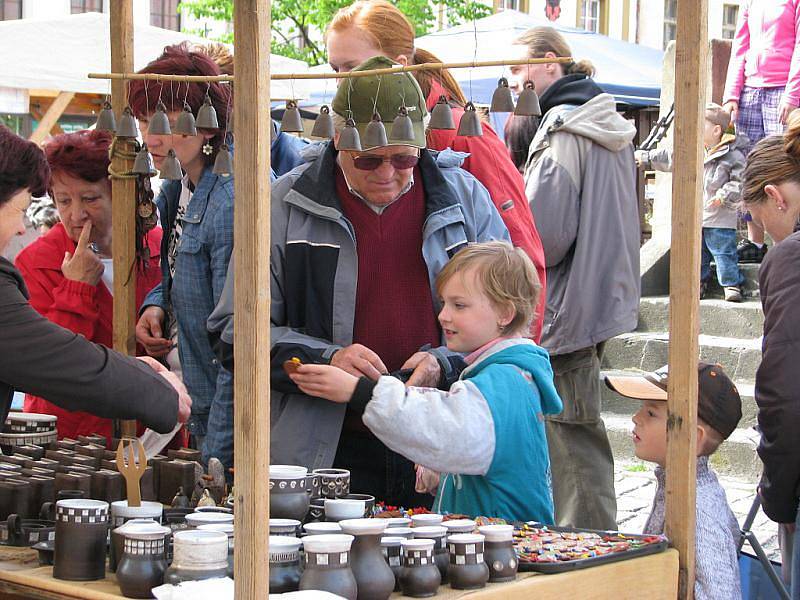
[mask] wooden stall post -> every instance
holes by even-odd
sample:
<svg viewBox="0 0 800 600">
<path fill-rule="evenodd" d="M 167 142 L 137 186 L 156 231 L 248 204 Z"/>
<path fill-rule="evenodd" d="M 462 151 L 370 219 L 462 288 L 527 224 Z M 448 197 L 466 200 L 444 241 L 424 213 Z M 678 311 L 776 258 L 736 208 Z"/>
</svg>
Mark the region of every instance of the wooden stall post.
<svg viewBox="0 0 800 600">
<path fill-rule="evenodd" d="M 135 260 L 135 180 L 112 178 L 113 219 L 112 228 L 112 246 L 114 275 L 113 290 L 113 349 L 129 355 L 135 354 L 136 299 L 136 281 L 135 272 L 131 270 Z M 133 71 L 133 11 L 132 0 L 113 0 L 110 4 L 110 38 L 112 71 L 129 73 Z M 127 103 L 126 92 L 127 82 L 123 80 L 112 80 L 112 108 L 119 119 Z M 133 160 L 116 155 L 112 160 L 112 169 L 119 174 L 132 170 Z M 122 421 L 122 437 L 136 437 L 136 421 Z M 135 150 L 133 142 L 117 138 L 117 149 L 132 156 Z"/>
<path fill-rule="evenodd" d="M 36 129 L 28 139 L 40 145 L 50 133 L 72 100 L 75 96 L 75 92 L 69 92 L 61 91 L 51 104 L 43 116 L 39 119 L 39 123 Z"/>
<path fill-rule="evenodd" d="M 235 598 L 243 600 L 263 598 L 268 589 L 269 448 L 270 432 L 270 330 L 270 115 L 268 105 L 270 98 L 270 31 L 271 9 L 270 0 L 237 0 L 234 6 L 235 58 L 234 116 L 235 136 L 235 307 L 235 477 L 236 509 Z"/>
<path fill-rule="evenodd" d="M 678 0 L 675 72 L 675 116 L 674 173 L 683 174 L 673 178 L 672 206 L 672 233 L 670 267 L 670 324 L 668 400 L 668 444 L 666 494 L 666 533 L 680 554 L 679 598 L 692 599 L 695 573 L 696 461 L 696 433 L 698 380 L 697 363 L 699 354 L 698 341 L 700 251 L 701 227 L 704 112 L 707 76 L 707 0 Z"/>
</svg>

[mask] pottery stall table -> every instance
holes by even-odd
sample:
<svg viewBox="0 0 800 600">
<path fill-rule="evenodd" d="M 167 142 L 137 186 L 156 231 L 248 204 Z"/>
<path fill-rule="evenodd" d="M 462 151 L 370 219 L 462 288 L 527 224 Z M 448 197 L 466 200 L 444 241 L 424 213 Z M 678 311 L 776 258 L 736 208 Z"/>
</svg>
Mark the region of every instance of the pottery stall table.
<svg viewBox="0 0 800 600">
<path fill-rule="evenodd" d="M 568 595 L 575 598 L 607 598 L 616 600 L 641 597 L 642 590 L 647 590 L 647 597 L 656 600 L 677 598 L 678 552 L 670 549 L 662 553 L 560 574 L 544 575 L 533 573 L 520 573 L 516 581 L 509 583 L 488 584 L 484 589 L 468 591 L 453 590 L 448 586 L 442 586 L 435 598 L 450 600 L 465 598 L 472 600 L 543 598 L 563 597 L 568 589 Z M 113 574 L 108 574 L 104 580 L 89 582 L 74 582 L 57 580 L 52 577 L 52 567 L 38 567 L 35 552 L 25 548 L 1 548 L 0 553 L 0 598 L 17 597 L 48 599 L 62 598 L 67 599 L 79 598 L 89 600 L 120 600 L 121 596 Z M 401 593 L 394 593 L 391 598 L 406 598 Z"/>
</svg>

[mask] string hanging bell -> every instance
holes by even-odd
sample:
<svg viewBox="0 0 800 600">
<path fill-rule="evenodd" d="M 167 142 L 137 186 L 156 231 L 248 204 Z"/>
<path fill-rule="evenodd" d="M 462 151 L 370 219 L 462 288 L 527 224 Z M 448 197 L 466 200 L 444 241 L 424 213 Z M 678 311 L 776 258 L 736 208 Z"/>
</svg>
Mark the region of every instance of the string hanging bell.
<svg viewBox="0 0 800 600">
<path fill-rule="evenodd" d="M 281 130 L 284 132 L 303 132 L 302 118 L 298 109 L 296 101 L 292 100 L 287 100 L 283 117 L 281 121 Z"/>
<path fill-rule="evenodd" d="M 497 113 L 508 113 L 513 112 L 515 108 L 511 91 L 507 80 L 505 77 L 501 77 L 498 81 L 498 85 L 493 94 L 490 106 L 490 111 Z"/>
<path fill-rule="evenodd" d="M 322 105 L 320 108 L 320 114 L 315 120 L 311 133 L 312 137 L 331 139 L 334 137 L 335 131 L 333 120 L 330 114 L 330 108 L 326 105 Z"/>
<path fill-rule="evenodd" d="M 452 130 L 456 129 L 451 108 L 445 96 L 441 94 L 431 113 L 431 118 L 429 124 L 429 129 L 446 130 Z"/>
<path fill-rule="evenodd" d="M 460 121 L 457 133 L 458 136 L 472 137 L 483 136 L 482 128 L 479 116 L 473 103 L 470 101 L 464 106 L 464 112 Z"/>
<path fill-rule="evenodd" d="M 160 178 L 167 180 L 181 180 L 183 177 L 182 169 L 179 161 L 173 149 L 170 149 L 162 165 L 160 172 Z"/>
<path fill-rule="evenodd" d="M 362 152 L 362 146 L 359 133 L 352 118 L 348 118 L 344 127 L 340 135 L 337 149 L 341 151 L 344 150 Z"/>
<path fill-rule="evenodd" d="M 529 80 L 525 82 L 523 90 L 519 96 L 514 113 L 517 116 L 541 116 L 541 110 L 538 96 L 535 90 L 535 86 L 533 82 Z"/>
<path fill-rule="evenodd" d="M 390 133 L 390 137 L 393 142 L 414 142 L 414 136 L 413 123 L 408 115 L 408 111 L 406 105 L 401 105 L 398 111 L 398 115 L 394 119 Z"/>
<path fill-rule="evenodd" d="M 130 107 L 125 107 L 125 108 L 115 131 L 116 136 L 122 138 L 138 138 L 139 132 L 135 117 L 134 117 Z"/>
<path fill-rule="evenodd" d="M 383 147 L 388 145 L 386 130 L 381 120 L 380 116 L 377 112 L 373 114 L 371 121 L 367 125 L 364 136 L 363 146 L 367 148 Z"/>
<path fill-rule="evenodd" d="M 137 153 L 133 164 L 132 172 L 138 175 L 144 175 L 150 177 L 155 175 L 156 171 L 153 159 L 146 144 L 143 144 L 141 148 Z"/>
<path fill-rule="evenodd" d="M 213 168 L 213 173 L 222 176 L 230 176 L 233 172 L 233 165 L 231 153 L 227 144 L 222 144 L 217 154 Z"/>
<path fill-rule="evenodd" d="M 148 131 L 148 135 L 171 135 L 172 131 L 169 123 L 169 119 L 166 113 L 166 107 L 163 102 L 159 100 L 156 106 L 156 110 L 149 122 Z"/>
<path fill-rule="evenodd" d="M 213 105 L 209 94 L 207 92 L 203 103 L 198 112 L 195 124 L 197 128 L 204 129 L 219 129 L 219 124 L 216 111 Z"/>
<path fill-rule="evenodd" d="M 113 111 L 112 106 L 108 100 L 103 102 L 101 111 L 99 112 L 95 127 L 96 131 L 116 131 L 116 119 Z"/>
<path fill-rule="evenodd" d="M 184 102 L 183 109 L 177 119 L 174 131 L 177 134 L 189 136 L 196 136 L 197 132 L 195 118 L 190 106 L 188 103 Z"/>
</svg>

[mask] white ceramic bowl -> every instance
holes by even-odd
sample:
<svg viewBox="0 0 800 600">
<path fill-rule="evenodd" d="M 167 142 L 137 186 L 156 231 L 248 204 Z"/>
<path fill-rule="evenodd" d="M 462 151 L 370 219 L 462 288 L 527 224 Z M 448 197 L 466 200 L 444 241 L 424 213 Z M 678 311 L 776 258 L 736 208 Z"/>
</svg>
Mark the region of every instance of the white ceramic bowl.
<svg viewBox="0 0 800 600">
<path fill-rule="evenodd" d="M 270 465 L 270 479 L 294 479 L 305 478 L 309 472 L 306 467 L 291 465 Z"/>
<path fill-rule="evenodd" d="M 112 518 L 121 518 L 125 519 L 138 518 L 150 518 L 160 520 L 163 512 L 163 506 L 160 502 L 146 501 L 141 501 L 141 506 L 136 507 L 128 506 L 128 500 L 120 500 L 111 503 L 111 512 Z"/>
<path fill-rule="evenodd" d="M 414 528 L 406 527 L 397 527 L 393 528 L 387 528 L 385 533 L 394 537 L 400 537 L 406 539 L 412 539 L 414 536 Z"/>
<path fill-rule="evenodd" d="M 435 526 L 429 526 L 410 528 L 414 538 L 437 538 L 446 535 L 447 529 L 442 526 L 439 525 Z"/>
<path fill-rule="evenodd" d="M 188 526 L 191 527 L 196 528 L 201 525 L 216 523 L 234 523 L 234 515 L 226 513 L 204 512 L 194 512 L 186 515 L 185 519 Z"/>
<path fill-rule="evenodd" d="M 476 523 L 470 519 L 457 519 L 455 520 L 445 521 L 441 524 L 447 528 L 448 534 L 471 533 L 476 529 Z"/>
<path fill-rule="evenodd" d="M 342 529 L 338 522 L 311 522 L 313 523 L 308 523 L 303 526 L 306 533 L 310 535 L 318 535 L 325 534 L 342 533 Z"/>
<path fill-rule="evenodd" d="M 326 519 L 337 521 L 348 519 L 357 519 L 363 517 L 365 510 L 365 501 L 352 499 L 325 499 L 324 507 Z"/>
<path fill-rule="evenodd" d="M 269 530 L 271 535 L 280 534 L 291 534 L 296 537 L 296 534 L 301 524 L 299 520 L 292 519 L 270 518 L 269 521 Z"/>
<path fill-rule="evenodd" d="M 346 519 L 338 522 L 344 533 L 356 536 L 359 535 L 378 535 L 384 533 L 386 527 L 386 523 L 383 519 L 365 518 L 360 518 L 356 519 Z"/>
<path fill-rule="evenodd" d="M 408 517 L 393 517 L 391 518 L 385 519 L 387 522 L 387 528 L 404 527 L 409 527 L 411 524 L 411 519 Z"/>
<path fill-rule="evenodd" d="M 284 536 L 269 536 L 269 553 L 270 557 L 276 557 L 283 554 L 297 552 L 303 543 L 303 541 L 297 538 Z"/>
<path fill-rule="evenodd" d="M 423 513 L 419 514 L 411 515 L 411 527 L 428 526 L 437 525 L 443 522 L 443 515 L 432 513 Z"/>
<path fill-rule="evenodd" d="M 513 541 L 513 531 L 514 529 L 512 525 L 496 524 L 494 525 L 487 525 L 478 527 L 480 534 L 484 535 L 487 542 L 498 542 Z"/>
<path fill-rule="evenodd" d="M 325 534 L 323 535 L 311 535 L 304 537 L 302 541 L 306 553 L 323 553 L 348 552 L 355 537 L 344 534 Z"/>
<path fill-rule="evenodd" d="M 479 543 L 483 542 L 485 538 L 482 534 L 462 533 L 450 535 L 447 540 L 448 544 L 453 543 L 466 543 L 470 544 Z"/>
</svg>

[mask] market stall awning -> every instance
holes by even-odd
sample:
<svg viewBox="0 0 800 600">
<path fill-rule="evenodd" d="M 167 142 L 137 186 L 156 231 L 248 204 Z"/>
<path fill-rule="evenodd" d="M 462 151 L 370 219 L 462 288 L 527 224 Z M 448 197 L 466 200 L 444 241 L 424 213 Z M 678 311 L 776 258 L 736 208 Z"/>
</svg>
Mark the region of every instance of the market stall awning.
<svg viewBox="0 0 800 600">
<path fill-rule="evenodd" d="M 507 59 L 516 56 L 517 49 L 512 47 L 513 41 L 530 28 L 540 26 L 554 27 L 565 37 L 575 59 L 590 59 L 596 67 L 596 81 L 605 91 L 614 95 L 619 103 L 634 106 L 658 105 L 661 85 L 663 51 L 611 38 L 579 29 L 568 27 L 513 10 L 505 10 L 485 18 L 417 38 L 415 46 L 430 51 L 444 62 L 457 62 L 475 59 L 480 61 Z M 452 72 L 466 93 L 470 96 L 470 80 L 473 101 L 489 105 L 499 77 L 510 75 L 509 67 L 484 67 L 473 69 L 459 69 Z"/>
<path fill-rule="evenodd" d="M 91 72 L 101 73 L 111 71 L 110 62 L 109 17 L 105 13 L 85 13 L 53 19 L 25 19 L 0 22 L 0 86 L 8 88 L 41 89 L 70 92 L 106 94 L 110 92 L 109 80 L 89 80 L 86 75 Z M 182 42 L 205 43 L 210 41 L 196 36 L 137 23 L 134 35 L 134 67 L 138 70 L 160 55 L 165 46 Z M 305 97 L 307 88 L 305 82 L 297 81 L 292 88 L 289 81 L 272 81 L 271 92 L 273 98 Z M 272 54 L 270 65 L 271 73 L 297 73 L 307 71 L 307 66 L 304 62 Z"/>
</svg>

